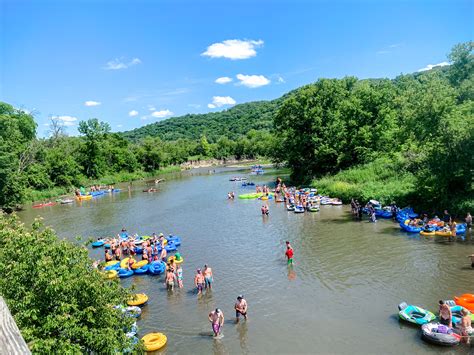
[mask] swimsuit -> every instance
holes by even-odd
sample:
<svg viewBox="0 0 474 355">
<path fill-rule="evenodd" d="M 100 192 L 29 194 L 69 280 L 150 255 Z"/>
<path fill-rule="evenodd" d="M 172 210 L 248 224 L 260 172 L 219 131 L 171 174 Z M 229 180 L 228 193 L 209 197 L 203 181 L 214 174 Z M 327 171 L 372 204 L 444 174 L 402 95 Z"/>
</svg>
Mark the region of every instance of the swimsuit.
<svg viewBox="0 0 474 355">
<path fill-rule="evenodd" d="M 208 277 L 205 277 L 205 285 L 210 287 L 213 280 L 212 281 L 212 276 Z"/>
<path fill-rule="evenodd" d="M 198 283 L 197 286 L 198 291 L 202 291 L 204 287 L 204 283 Z"/>
<path fill-rule="evenodd" d="M 218 322 L 213 322 L 212 325 L 213 330 L 215 334 L 219 334 L 221 326 L 220 325 Z"/>
</svg>

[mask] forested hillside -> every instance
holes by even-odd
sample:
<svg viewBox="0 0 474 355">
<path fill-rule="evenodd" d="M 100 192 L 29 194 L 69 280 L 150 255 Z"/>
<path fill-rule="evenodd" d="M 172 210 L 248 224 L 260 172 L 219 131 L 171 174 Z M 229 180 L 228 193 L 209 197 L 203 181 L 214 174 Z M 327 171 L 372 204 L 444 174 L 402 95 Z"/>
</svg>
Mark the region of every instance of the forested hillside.
<svg viewBox="0 0 474 355">
<path fill-rule="evenodd" d="M 271 101 L 261 101 L 241 104 L 224 111 L 204 114 L 190 114 L 178 117 L 174 117 L 166 120 L 154 123 L 129 131 L 121 133 L 124 137 L 134 141 L 138 141 L 148 136 L 158 137 L 163 140 L 172 141 L 179 139 L 187 139 L 196 140 L 205 135 L 209 141 L 216 142 L 222 137 L 226 137 L 232 140 L 236 140 L 241 137 L 246 135 L 250 130 L 271 130 L 273 123 L 273 118 L 283 98 Z"/>
</svg>

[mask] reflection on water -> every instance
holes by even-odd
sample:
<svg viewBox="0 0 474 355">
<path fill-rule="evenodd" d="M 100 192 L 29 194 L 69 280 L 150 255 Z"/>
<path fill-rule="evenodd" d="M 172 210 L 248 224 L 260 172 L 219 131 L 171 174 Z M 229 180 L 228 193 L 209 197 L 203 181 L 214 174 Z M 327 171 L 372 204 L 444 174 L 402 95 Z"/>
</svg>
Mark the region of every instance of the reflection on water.
<svg viewBox="0 0 474 355">
<path fill-rule="evenodd" d="M 418 330 L 400 323 L 396 316 L 398 304 L 404 300 L 436 311 L 438 299 L 448 299 L 458 294 L 474 291 L 474 274 L 466 255 L 474 253 L 474 245 L 470 236 L 453 244 L 442 239 L 402 233 L 390 220 L 373 223 L 352 221 L 348 209 L 343 206 L 322 206 L 320 213 L 300 214 L 286 211 L 284 204 L 266 201 L 271 210 L 268 217 L 261 217 L 261 201 L 243 200 L 227 201 L 227 192 L 245 193 L 252 191 L 227 180 L 236 173 L 219 170 L 217 174 L 184 174 L 160 184 L 158 193 L 143 193 L 144 183 L 134 182 L 129 192 L 126 184 L 122 192 L 69 206 L 55 206 L 37 210 L 30 209 L 19 214 L 29 224 L 38 213 L 63 237 L 73 240 L 75 236 L 102 236 L 115 234 L 123 227 L 143 235 L 155 232 L 172 233 L 182 236 L 184 288 L 166 292 L 163 276 L 135 276 L 121 281 L 125 287 L 135 286 L 137 291 L 147 293 L 150 298 L 138 323 L 141 336 L 151 331 L 161 331 L 168 335 L 168 346 L 160 353 L 201 354 L 255 354 L 335 353 L 406 354 L 441 352 L 466 353 L 466 347 L 440 349 L 421 342 Z M 195 270 L 206 263 L 213 268 L 215 282 L 212 290 L 198 297 L 193 284 Z M 224 339 L 214 340 L 207 317 L 209 312 L 218 306 L 225 314 Z M 234 303 L 238 294 L 244 294 L 249 306 L 249 321 L 235 322 Z M 294 266 L 287 267 L 285 252 L 285 240 L 290 241 L 295 251 Z M 251 177 L 258 185 L 275 180 L 272 175 Z M 93 258 L 103 258 L 103 249 L 90 250 Z"/>
</svg>

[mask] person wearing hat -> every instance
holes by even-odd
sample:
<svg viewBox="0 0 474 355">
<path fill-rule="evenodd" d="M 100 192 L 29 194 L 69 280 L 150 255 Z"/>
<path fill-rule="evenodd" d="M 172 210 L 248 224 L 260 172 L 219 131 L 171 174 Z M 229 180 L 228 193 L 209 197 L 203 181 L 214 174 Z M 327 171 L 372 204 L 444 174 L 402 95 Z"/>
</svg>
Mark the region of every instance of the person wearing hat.
<svg viewBox="0 0 474 355">
<path fill-rule="evenodd" d="M 235 304 L 234 308 L 236 312 L 236 322 L 238 322 L 241 314 L 247 321 L 247 303 L 242 294 L 237 297 L 237 301 Z"/>
<path fill-rule="evenodd" d="M 208 318 L 212 325 L 213 332 L 215 337 L 219 336 L 221 334 L 223 325 L 224 323 L 224 315 L 222 311 L 218 308 L 215 309 L 215 310 L 209 313 Z"/>
</svg>

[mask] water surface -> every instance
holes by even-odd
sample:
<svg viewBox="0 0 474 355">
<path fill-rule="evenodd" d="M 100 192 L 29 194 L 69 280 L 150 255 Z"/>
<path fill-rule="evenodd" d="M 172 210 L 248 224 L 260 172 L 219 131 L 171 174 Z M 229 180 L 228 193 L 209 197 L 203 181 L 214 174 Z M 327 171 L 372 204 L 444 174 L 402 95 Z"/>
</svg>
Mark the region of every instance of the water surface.
<svg viewBox="0 0 474 355">
<path fill-rule="evenodd" d="M 159 186 L 158 193 L 142 193 L 145 182 L 135 182 L 129 192 L 124 185 L 124 192 L 70 205 L 61 205 L 40 209 L 28 209 L 20 213 L 21 219 L 29 223 L 39 215 L 63 237 L 73 240 L 75 236 L 99 236 L 116 234 L 124 225 L 129 231 L 143 235 L 162 232 L 181 236 L 185 288 L 168 294 L 163 283 L 163 276 L 135 276 L 121 281 L 124 286 L 135 285 L 137 291 L 147 293 L 150 298 L 139 321 L 140 337 L 151 331 L 164 332 L 168 337 L 168 344 L 161 354 L 294 354 L 298 353 L 363 354 L 421 354 L 434 352 L 448 354 L 469 353 L 468 347 L 446 348 L 434 347 L 421 341 L 418 329 L 400 322 L 397 317 L 397 306 L 402 300 L 436 311 L 438 299 L 449 299 L 466 292 L 474 293 L 474 274 L 466 256 L 474 252 L 474 244 L 470 239 L 449 243 L 441 238 L 428 238 L 402 233 L 392 221 L 379 221 L 375 223 L 352 221 L 347 206 L 322 206 L 320 213 L 295 214 L 286 211 L 283 205 L 269 200 L 270 216 L 264 219 L 260 214 L 261 200 L 226 200 L 226 193 L 232 190 L 238 193 L 250 192 L 235 182 L 229 182 L 230 177 L 244 173 L 222 168 L 215 174 L 208 174 L 206 169 L 176 175 Z M 194 271 L 206 263 L 214 269 L 214 289 L 199 298 L 193 288 Z M 217 306 L 225 312 L 224 339 L 213 340 L 207 314 Z M 238 294 L 243 294 L 249 303 L 249 320 L 235 324 L 233 305 Z M 284 256 L 285 240 L 290 240 L 295 251 L 295 266 L 288 269 Z M 257 183 L 273 182 L 276 175 L 268 174 L 252 178 Z M 103 249 L 90 250 L 94 259 L 103 258 Z"/>
</svg>

